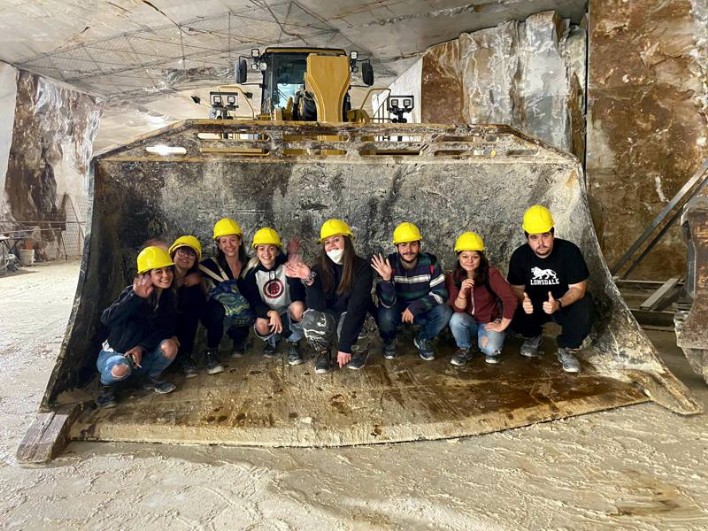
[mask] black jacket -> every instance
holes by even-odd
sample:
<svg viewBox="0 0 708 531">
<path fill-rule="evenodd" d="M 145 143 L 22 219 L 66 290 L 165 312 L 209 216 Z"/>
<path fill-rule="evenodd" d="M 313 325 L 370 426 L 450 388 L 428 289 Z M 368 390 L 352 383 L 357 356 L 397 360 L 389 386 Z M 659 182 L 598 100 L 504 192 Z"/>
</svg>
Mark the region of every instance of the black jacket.
<svg viewBox="0 0 708 531">
<path fill-rule="evenodd" d="M 154 351 L 162 341 L 175 335 L 176 309 L 176 303 L 173 291 L 169 289 L 162 291 L 157 307 L 153 309 L 150 304 L 148 299 L 143 299 L 134 293 L 132 286 L 128 286 L 122 292 L 116 301 L 110 306 L 104 310 L 101 316 L 101 322 L 109 328 L 107 340 L 110 347 L 118 352 L 123 353 L 137 346 L 144 348 L 146 352 Z"/>
<path fill-rule="evenodd" d="M 337 314 L 347 312 L 342 328 L 339 340 L 338 350 L 344 352 L 351 352 L 351 348 L 362 328 L 371 302 L 371 293 L 373 282 L 373 274 L 370 263 L 356 255 L 354 267 L 354 281 L 350 294 L 337 295 L 336 291 L 343 272 L 343 266 L 336 264 L 328 259 L 334 278 L 334 284 L 326 294 L 323 290 L 320 265 L 316 265 L 312 268 L 317 274 L 312 286 L 307 287 L 307 308 L 319 311 L 331 311 Z"/>
</svg>

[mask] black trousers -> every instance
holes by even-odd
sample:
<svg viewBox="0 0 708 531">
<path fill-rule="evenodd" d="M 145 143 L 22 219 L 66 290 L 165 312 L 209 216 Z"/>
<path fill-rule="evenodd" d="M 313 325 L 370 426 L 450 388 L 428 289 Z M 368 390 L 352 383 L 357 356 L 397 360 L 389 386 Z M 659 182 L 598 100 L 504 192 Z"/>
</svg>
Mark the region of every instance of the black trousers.
<svg viewBox="0 0 708 531">
<path fill-rule="evenodd" d="M 224 323 L 225 311 L 223 305 L 214 299 L 209 299 L 206 303 L 202 317 L 202 321 L 207 331 L 207 349 L 217 349 L 224 334 Z M 227 333 L 234 343 L 234 345 L 243 345 L 248 337 L 250 326 L 232 326 L 227 331 Z"/>
<path fill-rule="evenodd" d="M 177 329 L 177 337 L 180 343 L 177 359 L 190 358 L 193 351 L 198 324 L 204 309 L 205 300 L 200 285 L 188 288 L 182 288 L 179 294 L 179 307 L 176 321 Z"/>
<path fill-rule="evenodd" d="M 521 304 L 517 308 L 511 324 L 512 330 L 526 337 L 536 337 L 542 333 L 542 325 L 547 322 L 554 321 L 562 327 L 562 332 L 557 338 L 557 347 L 574 349 L 579 348 L 585 338 L 590 333 L 593 310 L 593 303 L 590 294 L 586 293 L 584 297 L 569 306 L 563 308 L 551 315 L 546 314 L 542 308 L 543 300 L 539 301 L 532 300 L 534 307 L 534 313 L 529 315 L 525 313 Z"/>
</svg>

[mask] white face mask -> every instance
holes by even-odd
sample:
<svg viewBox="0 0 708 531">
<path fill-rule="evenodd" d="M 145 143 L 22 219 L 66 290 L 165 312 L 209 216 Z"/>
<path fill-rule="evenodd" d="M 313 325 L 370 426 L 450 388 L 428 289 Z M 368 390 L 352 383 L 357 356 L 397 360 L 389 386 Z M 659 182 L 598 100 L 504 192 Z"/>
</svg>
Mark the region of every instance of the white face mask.
<svg viewBox="0 0 708 531">
<path fill-rule="evenodd" d="M 337 249 L 333 249 L 333 250 L 327 252 L 327 256 L 334 262 L 340 265 L 342 264 L 342 260 L 344 252 L 344 250 Z"/>
</svg>

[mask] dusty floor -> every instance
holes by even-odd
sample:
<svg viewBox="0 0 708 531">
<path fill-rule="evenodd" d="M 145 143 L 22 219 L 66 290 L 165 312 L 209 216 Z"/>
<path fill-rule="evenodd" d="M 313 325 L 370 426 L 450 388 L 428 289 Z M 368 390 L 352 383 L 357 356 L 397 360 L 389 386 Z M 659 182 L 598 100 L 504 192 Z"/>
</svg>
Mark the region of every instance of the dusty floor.
<svg viewBox="0 0 708 531">
<path fill-rule="evenodd" d="M 0 526 L 11 529 L 169 529 L 591 529 L 708 529 L 708 431 L 705 415 L 684 419 L 651 403 L 463 440 L 334 449 L 263 449 L 84 443 L 70 445 L 67 452 L 47 467 L 22 469 L 14 459 L 17 446 L 34 417 L 61 341 L 74 293 L 79 263 L 60 263 L 26 269 L 23 273 L 0 277 L 0 357 L 4 382 L 0 396 Z M 708 406 L 708 387 L 689 371 L 671 333 L 651 333 L 673 370 L 692 388 L 697 398 Z"/>
</svg>

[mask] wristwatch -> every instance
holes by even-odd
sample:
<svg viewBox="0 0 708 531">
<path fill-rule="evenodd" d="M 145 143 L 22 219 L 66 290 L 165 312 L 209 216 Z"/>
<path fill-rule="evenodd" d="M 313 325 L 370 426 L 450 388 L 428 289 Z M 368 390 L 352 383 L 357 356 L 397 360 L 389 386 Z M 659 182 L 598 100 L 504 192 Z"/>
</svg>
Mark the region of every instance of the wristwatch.
<svg viewBox="0 0 708 531">
<path fill-rule="evenodd" d="M 302 280 L 303 284 L 307 286 L 311 286 L 314 281 L 317 275 L 316 271 L 311 270 L 307 277 L 303 279 Z"/>
</svg>

